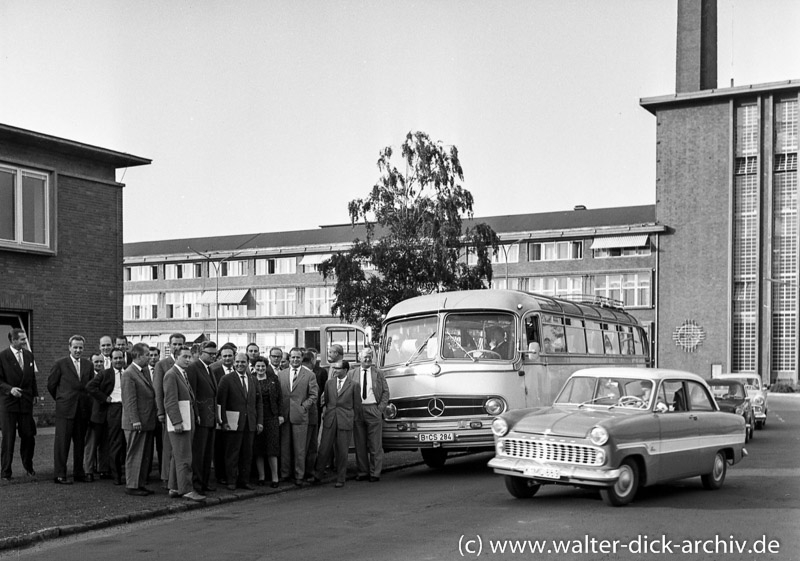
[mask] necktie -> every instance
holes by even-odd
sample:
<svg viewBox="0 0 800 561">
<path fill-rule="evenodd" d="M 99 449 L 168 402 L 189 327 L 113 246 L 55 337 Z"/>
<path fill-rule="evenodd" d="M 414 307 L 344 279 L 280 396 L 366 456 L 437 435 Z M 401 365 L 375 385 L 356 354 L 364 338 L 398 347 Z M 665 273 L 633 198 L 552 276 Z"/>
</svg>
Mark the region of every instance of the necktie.
<svg viewBox="0 0 800 561">
<path fill-rule="evenodd" d="M 368 370 L 364 369 L 363 372 L 362 394 L 362 399 L 366 399 L 367 395 L 367 376 Z"/>
<path fill-rule="evenodd" d="M 298 375 L 298 370 L 296 369 L 293 370 L 292 384 L 291 389 L 293 389 L 296 384 L 297 379 Z"/>
<path fill-rule="evenodd" d="M 247 377 L 243 374 L 241 375 L 240 376 L 242 385 L 245 391 L 246 394 L 248 390 L 248 388 L 246 378 Z"/>
<path fill-rule="evenodd" d="M 23 355 L 21 350 L 18 350 L 17 353 L 17 359 L 21 368 L 25 367 L 24 366 L 24 362 Z"/>
<path fill-rule="evenodd" d="M 337 382 L 337 393 L 340 393 L 343 385 L 344 380 L 341 378 L 339 378 Z"/>
</svg>

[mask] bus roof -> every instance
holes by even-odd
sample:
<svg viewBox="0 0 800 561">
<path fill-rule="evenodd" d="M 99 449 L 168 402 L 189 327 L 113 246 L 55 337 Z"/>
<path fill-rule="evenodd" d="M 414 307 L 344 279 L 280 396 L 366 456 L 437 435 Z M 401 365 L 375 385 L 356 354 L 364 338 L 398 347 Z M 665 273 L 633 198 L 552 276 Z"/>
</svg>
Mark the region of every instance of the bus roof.
<svg viewBox="0 0 800 561">
<path fill-rule="evenodd" d="M 486 289 L 435 293 L 408 299 L 395 305 L 386 316 L 386 320 L 438 311 L 467 310 L 500 310 L 515 311 L 520 314 L 530 311 L 539 311 L 599 321 L 610 321 L 623 324 L 639 325 L 634 317 L 620 309 L 600 304 L 591 304 L 561 299 L 522 291 Z"/>
</svg>

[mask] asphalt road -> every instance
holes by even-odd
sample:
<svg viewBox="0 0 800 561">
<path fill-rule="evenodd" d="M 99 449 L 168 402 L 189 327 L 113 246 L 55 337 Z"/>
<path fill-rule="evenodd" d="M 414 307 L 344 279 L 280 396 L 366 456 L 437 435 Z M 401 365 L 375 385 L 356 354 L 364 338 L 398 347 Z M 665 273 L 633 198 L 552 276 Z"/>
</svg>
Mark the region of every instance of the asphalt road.
<svg viewBox="0 0 800 561">
<path fill-rule="evenodd" d="M 490 457 L 486 454 L 457 458 L 438 471 L 421 466 L 386 474 L 379 483 L 349 481 L 342 490 L 328 485 L 217 507 L 48 542 L 30 550 L 5 554 L 2 558 L 69 561 L 161 559 L 180 560 L 340 560 L 454 559 L 478 557 L 544 559 L 644 559 L 661 557 L 664 546 L 680 559 L 800 559 L 800 398 L 792 396 L 771 395 L 769 423 L 747 447 L 751 456 L 730 469 L 723 489 L 713 492 L 704 490 L 698 478 L 643 490 L 632 505 L 620 508 L 606 507 L 597 493 L 566 487 L 546 487 L 533 500 L 514 500 L 505 490 L 501 479 L 484 466 Z M 511 546 L 526 548 L 525 553 L 510 553 Z M 555 553 L 557 547 L 567 547 L 567 553 Z M 541 543 L 541 553 L 530 552 Z M 731 553 L 741 547 L 744 553 Z"/>
</svg>

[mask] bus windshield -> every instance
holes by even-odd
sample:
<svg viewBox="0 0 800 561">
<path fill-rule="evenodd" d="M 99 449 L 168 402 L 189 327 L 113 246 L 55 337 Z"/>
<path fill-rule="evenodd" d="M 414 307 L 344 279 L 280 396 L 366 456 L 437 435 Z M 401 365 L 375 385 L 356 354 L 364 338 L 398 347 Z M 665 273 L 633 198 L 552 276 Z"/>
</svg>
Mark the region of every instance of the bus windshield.
<svg viewBox="0 0 800 561">
<path fill-rule="evenodd" d="M 437 348 L 436 339 L 438 320 L 436 315 L 408 319 L 391 323 L 385 327 L 385 343 L 383 365 L 388 366 L 434 359 Z"/>
<path fill-rule="evenodd" d="M 494 360 L 509 360 L 514 357 L 515 327 L 514 315 L 508 313 L 450 313 L 445 320 L 444 339 L 442 347 L 442 358 L 467 358 L 473 361 Z"/>
</svg>

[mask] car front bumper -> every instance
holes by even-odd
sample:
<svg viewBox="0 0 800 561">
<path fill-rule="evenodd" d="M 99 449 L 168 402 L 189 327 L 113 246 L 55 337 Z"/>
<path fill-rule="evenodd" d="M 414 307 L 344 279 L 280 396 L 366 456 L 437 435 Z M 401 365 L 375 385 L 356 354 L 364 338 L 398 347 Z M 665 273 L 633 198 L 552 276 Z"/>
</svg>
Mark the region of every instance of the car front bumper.
<svg viewBox="0 0 800 561">
<path fill-rule="evenodd" d="M 620 470 L 606 467 L 593 467 L 556 464 L 525 459 L 496 456 L 487 464 L 498 474 L 529 478 L 542 483 L 557 483 L 584 486 L 608 487 L 616 483 L 620 475 Z M 555 469 L 559 470 L 559 478 L 538 477 L 525 474 L 532 469 Z"/>
</svg>

